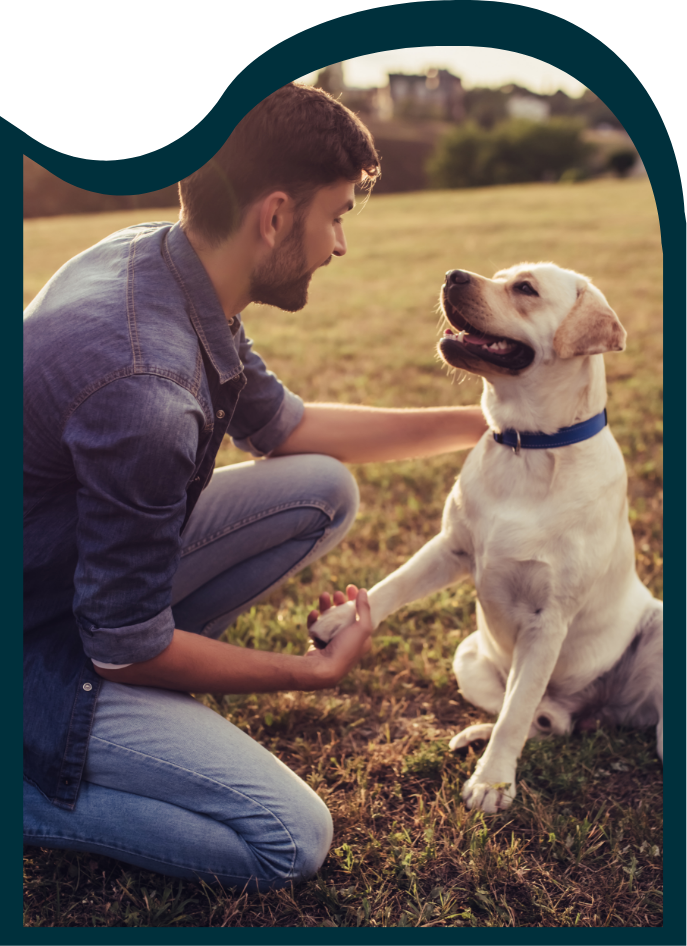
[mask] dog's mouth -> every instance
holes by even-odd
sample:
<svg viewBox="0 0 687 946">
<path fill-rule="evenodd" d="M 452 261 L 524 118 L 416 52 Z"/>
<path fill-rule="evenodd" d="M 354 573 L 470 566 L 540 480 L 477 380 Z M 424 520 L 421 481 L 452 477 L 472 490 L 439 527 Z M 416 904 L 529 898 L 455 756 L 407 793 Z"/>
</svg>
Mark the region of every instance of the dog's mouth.
<svg viewBox="0 0 687 946">
<path fill-rule="evenodd" d="M 444 314 L 452 327 L 445 329 L 444 335 L 439 343 L 439 350 L 443 359 L 452 366 L 472 370 L 473 359 L 477 358 L 510 373 L 517 373 L 530 365 L 535 356 L 534 350 L 524 343 L 507 337 L 491 335 L 471 325 L 449 300 L 445 289 L 442 296 Z"/>
</svg>

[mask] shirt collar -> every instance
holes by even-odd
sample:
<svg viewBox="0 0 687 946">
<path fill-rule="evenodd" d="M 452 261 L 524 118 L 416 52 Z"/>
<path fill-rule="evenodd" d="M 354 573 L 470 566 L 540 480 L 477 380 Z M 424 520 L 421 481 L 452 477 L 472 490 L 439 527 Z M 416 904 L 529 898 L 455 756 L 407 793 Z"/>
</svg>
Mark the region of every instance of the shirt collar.
<svg viewBox="0 0 687 946">
<path fill-rule="evenodd" d="M 233 340 L 232 327 L 228 323 L 214 288 L 205 269 L 178 222 L 168 231 L 163 247 L 163 257 L 175 277 L 187 301 L 190 318 L 205 352 L 218 373 L 221 384 L 241 374 L 243 367 Z M 234 327 L 239 321 L 239 317 L 235 316 Z"/>
</svg>

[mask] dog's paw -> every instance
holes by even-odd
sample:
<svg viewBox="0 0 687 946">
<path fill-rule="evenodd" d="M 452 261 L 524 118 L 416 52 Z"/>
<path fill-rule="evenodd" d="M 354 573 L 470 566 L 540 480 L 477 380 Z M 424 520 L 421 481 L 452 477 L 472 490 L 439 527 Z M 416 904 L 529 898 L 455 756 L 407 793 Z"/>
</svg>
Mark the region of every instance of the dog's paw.
<svg viewBox="0 0 687 946">
<path fill-rule="evenodd" d="M 463 799 L 468 809 L 478 809 L 486 813 L 494 813 L 498 811 L 508 809 L 516 795 L 515 773 L 510 781 L 492 781 L 485 779 L 481 772 L 476 771 L 464 786 L 462 793 Z"/>
<path fill-rule="evenodd" d="M 488 740 L 494 727 L 494 723 L 484 723 L 470 726 L 453 736 L 449 743 L 449 750 L 453 752 L 460 751 L 467 748 L 471 743 L 482 740 Z"/>
<path fill-rule="evenodd" d="M 355 622 L 356 616 L 356 606 L 355 601 L 348 601 L 343 604 L 332 607 L 323 613 L 309 629 L 310 636 L 315 640 L 325 645 L 340 631 Z"/>
</svg>

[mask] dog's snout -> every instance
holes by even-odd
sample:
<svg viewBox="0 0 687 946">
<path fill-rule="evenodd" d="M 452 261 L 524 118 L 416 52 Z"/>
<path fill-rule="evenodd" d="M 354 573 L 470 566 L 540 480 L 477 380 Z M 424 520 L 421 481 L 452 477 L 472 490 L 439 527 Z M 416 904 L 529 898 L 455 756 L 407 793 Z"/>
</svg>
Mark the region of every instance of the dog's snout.
<svg viewBox="0 0 687 946">
<path fill-rule="evenodd" d="M 453 270 L 446 273 L 446 283 L 447 287 L 454 285 L 462 285 L 470 282 L 470 275 L 468 272 L 460 270 Z"/>
</svg>

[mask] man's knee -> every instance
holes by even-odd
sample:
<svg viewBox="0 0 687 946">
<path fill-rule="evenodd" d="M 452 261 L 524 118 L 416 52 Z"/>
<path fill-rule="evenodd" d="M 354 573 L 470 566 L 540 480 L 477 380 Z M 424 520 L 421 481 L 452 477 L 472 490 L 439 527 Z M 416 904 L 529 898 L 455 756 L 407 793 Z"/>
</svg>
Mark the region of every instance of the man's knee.
<svg viewBox="0 0 687 946">
<path fill-rule="evenodd" d="M 302 785 L 303 791 L 294 796 L 288 792 L 290 803 L 288 814 L 284 812 L 269 822 L 269 829 L 261 833 L 260 840 L 251 842 L 252 851 L 259 868 L 254 879 L 257 889 L 276 889 L 308 880 L 315 875 L 322 865 L 331 846 L 333 835 L 333 825 L 330 813 L 323 801 L 306 785 Z"/>
<path fill-rule="evenodd" d="M 333 825 L 331 814 L 324 803 L 317 797 L 317 803 L 311 806 L 308 820 L 300 825 L 293 833 L 296 851 L 290 879 L 294 882 L 303 881 L 313 876 L 320 869 L 330 849 L 333 837 Z"/>
<path fill-rule="evenodd" d="M 344 534 L 351 526 L 357 514 L 360 498 L 357 482 L 345 465 L 334 458 L 323 455 L 313 455 L 311 459 L 313 467 L 313 473 L 318 477 L 318 486 L 323 498 L 333 512 L 332 525 Z"/>
</svg>

